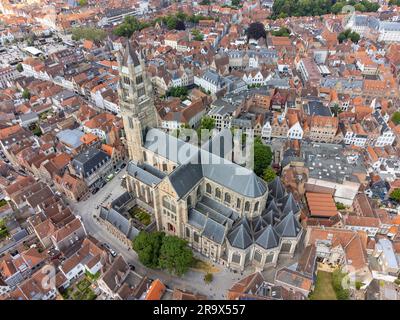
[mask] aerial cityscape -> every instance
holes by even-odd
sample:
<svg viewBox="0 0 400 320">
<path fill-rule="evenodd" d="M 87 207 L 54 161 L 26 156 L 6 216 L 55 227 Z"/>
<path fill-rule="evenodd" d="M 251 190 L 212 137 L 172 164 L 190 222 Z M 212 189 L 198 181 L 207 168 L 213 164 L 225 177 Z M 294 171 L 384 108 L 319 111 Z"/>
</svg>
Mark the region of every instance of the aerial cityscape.
<svg viewBox="0 0 400 320">
<path fill-rule="evenodd" d="M 400 300 L 400 0 L 27 0 L 0 0 L 0 300 Z"/>
</svg>

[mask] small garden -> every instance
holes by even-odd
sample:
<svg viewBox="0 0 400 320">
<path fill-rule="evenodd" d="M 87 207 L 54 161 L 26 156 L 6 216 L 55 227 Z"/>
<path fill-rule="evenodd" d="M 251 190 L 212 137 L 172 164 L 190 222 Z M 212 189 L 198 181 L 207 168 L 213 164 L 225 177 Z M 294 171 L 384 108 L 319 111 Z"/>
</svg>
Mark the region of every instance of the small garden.
<svg viewBox="0 0 400 320">
<path fill-rule="evenodd" d="M 136 207 L 131 208 L 128 212 L 132 218 L 133 218 L 139 221 L 144 225 L 146 226 L 150 224 L 151 222 L 151 215 L 144 210 L 136 206 Z"/>
<path fill-rule="evenodd" d="M 42 135 L 42 132 L 40 128 L 37 123 L 33 123 L 35 124 L 32 124 L 29 128 L 33 134 L 39 137 Z"/>
<path fill-rule="evenodd" d="M 346 274 L 341 271 L 340 269 L 336 269 L 333 273 L 322 271 L 318 271 L 317 278 L 315 285 L 314 291 L 310 293 L 309 300 L 348 300 L 350 296 L 349 290 L 342 287 L 342 282 Z"/>
<path fill-rule="evenodd" d="M 5 199 L 1 199 L 3 200 L 0 200 L 0 207 L 2 207 L 8 204 L 8 203 Z"/>
<path fill-rule="evenodd" d="M 9 236 L 9 234 L 8 230 L 6 226 L 6 223 L 4 219 L 0 219 L 0 240 L 1 240 Z"/>
<path fill-rule="evenodd" d="M 95 275 L 88 276 L 88 273 L 86 273 L 86 276 L 81 280 L 65 290 L 62 294 L 64 300 L 95 300 L 97 296 L 91 287 L 93 279 L 97 279 Z"/>
<path fill-rule="evenodd" d="M 335 291 L 334 290 L 332 283 L 332 273 L 323 271 L 318 271 L 314 291 L 310 294 L 309 299 L 312 300 L 337 300 Z"/>
</svg>

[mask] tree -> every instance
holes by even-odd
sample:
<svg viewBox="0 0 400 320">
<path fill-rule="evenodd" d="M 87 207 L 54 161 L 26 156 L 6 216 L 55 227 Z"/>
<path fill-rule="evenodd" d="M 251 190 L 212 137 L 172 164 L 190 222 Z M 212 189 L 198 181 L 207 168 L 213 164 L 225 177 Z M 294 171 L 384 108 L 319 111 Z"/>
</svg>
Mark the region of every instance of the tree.
<svg viewBox="0 0 400 320">
<path fill-rule="evenodd" d="M 342 282 L 346 274 L 341 271 L 340 269 L 337 269 L 333 272 L 332 277 L 332 285 L 335 292 L 338 300 L 348 300 L 349 298 L 349 290 L 342 287 Z"/>
<path fill-rule="evenodd" d="M 136 17 L 131 16 L 127 16 L 126 18 L 125 16 L 123 23 L 122 23 L 114 29 L 113 33 L 118 36 L 130 38 L 134 32 L 139 31 L 150 26 L 152 24 L 148 22 L 143 22 L 139 21 Z"/>
<path fill-rule="evenodd" d="M 266 33 L 264 25 L 260 22 L 255 22 L 250 24 L 246 32 L 248 40 L 249 39 L 253 39 L 257 40 L 261 38 L 266 38 Z"/>
<path fill-rule="evenodd" d="M 28 89 L 25 88 L 22 93 L 22 98 L 28 100 L 30 99 L 31 95 Z"/>
<path fill-rule="evenodd" d="M 353 43 L 357 43 L 360 39 L 360 35 L 357 32 L 353 31 L 353 33 L 350 29 L 346 29 L 346 30 L 342 32 L 338 35 L 338 39 L 339 43 L 341 43 L 347 39 L 350 39 Z"/>
<path fill-rule="evenodd" d="M 180 276 L 187 272 L 189 268 L 193 262 L 193 254 L 191 249 L 187 245 L 186 241 L 175 236 L 165 236 L 162 242 L 162 245 L 160 250 L 159 263 L 160 267 L 174 273 L 179 276 Z"/>
<path fill-rule="evenodd" d="M 88 1 L 86 0 L 79 0 L 78 3 L 79 6 L 86 6 L 88 3 Z"/>
<path fill-rule="evenodd" d="M 276 31 L 272 31 L 271 34 L 274 36 L 278 36 L 289 37 L 290 35 L 290 31 L 289 29 L 285 27 L 281 27 L 280 29 Z"/>
<path fill-rule="evenodd" d="M 332 108 L 331 106 L 331 110 L 334 116 L 337 117 L 340 112 L 341 114 L 341 111 L 338 104 L 336 102 Z"/>
<path fill-rule="evenodd" d="M 157 232 L 149 233 L 142 230 L 134 239 L 132 243 L 133 249 L 137 252 L 139 259 L 141 263 L 148 267 L 155 268 L 159 266 L 159 257 L 162 244 L 163 240 L 165 236 L 163 232 Z"/>
<path fill-rule="evenodd" d="M 341 2 L 336 2 L 331 8 L 331 12 L 335 14 L 337 14 L 341 12 L 343 7 L 344 7 L 345 4 Z"/>
<path fill-rule="evenodd" d="M 271 17 L 272 19 L 281 18 L 289 16 L 321 16 L 328 13 L 332 13 L 336 14 L 340 13 L 345 5 L 351 5 L 357 8 L 356 10 L 368 12 L 376 12 L 379 8 L 379 4 L 365 0 L 357 2 L 354 0 L 342 0 L 337 2 L 329 0 L 301 0 L 297 1 L 291 0 L 275 0 L 272 9 L 273 13 Z"/>
<path fill-rule="evenodd" d="M 17 63 L 19 64 L 17 65 L 16 69 L 18 72 L 22 72 L 23 71 L 23 67 L 21 63 Z"/>
<path fill-rule="evenodd" d="M 272 158 L 272 153 L 270 147 L 266 146 L 262 141 L 261 138 L 257 137 L 254 141 L 254 171 L 258 176 L 262 176 L 263 174 L 265 169 L 271 164 Z"/>
<path fill-rule="evenodd" d="M 215 119 L 212 118 L 208 116 L 204 116 L 201 120 L 200 125 L 197 130 L 197 134 L 199 142 L 206 138 L 202 136 L 202 130 L 208 130 L 210 131 L 215 128 Z"/>
<path fill-rule="evenodd" d="M 366 10 L 365 6 L 361 3 L 357 3 L 354 7 L 356 11 L 365 12 Z"/>
<path fill-rule="evenodd" d="M 390 195 L 390 199 L 391 199 L 397 202 L 400 202 L 400 188 L 395 188 Z"/>
<path fill-rule="evenodd" d="M 102 41 L 107 35 L 107 33 L 103 30 L 91 27 L 76 27 L 71 30 L 72 35 L 72 39 L 77 41 L 83 39 L 94 41 Z"/>
<path fill-rule="evenodd" d="M 175 15 L 176 16 L 171 15 L 166 17 L 164 22 L 166 23 L 168 29 L 171 30 L 185 30 L 185 25 L 184 21 L 180 19 Z"/>
<path fill-rule="evenodd" d="M 388 6 L 400 6 L 400 0 L 390 0 L 388 4 L 390 5 Z"/>
<path fill-rule="evenodd" d="M 214 129 L 215 125 L 215 119 L 212 118 L 208 116 L 204 116 L 201 120 L 201 124 L 200 125 L 201 129 L 205 129 L 210 130 Z"/>
<path fill-rule="evenodd" d="M 240 5 L 241 1 L 242 0 L 231 0 L 231 5 L 237 7 Z"/>
<path fill-rule="evenodd" d="M 340 43 L 344 42 L 347 38 L 345 34 L 343 32 L 339 33 L 339 34 L 337 38 L 339 42 Z"/>
<path fill-rule="evenodd" d="M 197 41 L 203 41 L 204 37 L 204 36 L 199 30 L 195 29 L 192 30 L 192 34 L 194 37 L 193 39 Z"/>
<path fill-rule="evenodd" d="M 393 114 L 391 119 L 393 123 L 397 125 L 400 124 L 400 113 L 399 111 L 395 111 L 397 112 L 393 112 L 395 113 Z"/>
<path fill-rule="evenodd" d="M 354 43 L 358 43 L 358 42 L 360 39 L 360 35 L 356 32 L 351 32 L 349 36 L 350 40 Z"/>
<path fill-rule="evenodd" d="M 210 5 L 211 3 L 211 1 L 209 0 L 202 0 L 200 3 L 200 5 Z"/>
<path fill-rule="evenodd" d="M 346 208 L 346 207 L 343 203 L 337 202 L 335 203 L 336 205 L 337 210 L 345 210 Z"/>
<path fill-rule="evenodd" d="M 204 276 L 204 282 L 209 283 L 211 283 L 213 280 L 213 274 L 211 273 L 206 273 Z"/>
<path fill-rule="evenodd" d="M 268 168 L 264 169 L 263 174 L 263 178 L 266 182 L 270 182 L 274 180 L 276 176 L 276 172 L 271 168 L 273 167 L 266 167 Z"/>
<path fill-rule="evenodd" d="M 186 98 L 188 91 L 189 90 L 185 87 L 179 86 L 177 87 L 173 87 L 168 90 L 166 94 L 166 96 L 180 97 L 182 100 Z"/>
</svg>

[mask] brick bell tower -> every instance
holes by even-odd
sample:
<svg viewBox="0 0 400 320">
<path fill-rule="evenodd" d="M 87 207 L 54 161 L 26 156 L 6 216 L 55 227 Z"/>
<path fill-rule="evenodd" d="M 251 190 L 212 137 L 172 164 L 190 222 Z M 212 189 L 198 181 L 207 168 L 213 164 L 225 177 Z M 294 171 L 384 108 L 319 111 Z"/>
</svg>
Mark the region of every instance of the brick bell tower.
<svg viewBox="0 0 400 320">
<path fill-rule="evenodd" d="M 120 77 L 118 90 L 119 100 L 127 142 L 129 158 L 139 163 L 143 163 L 143 155 L 142 148 L 144 139 L 147 131 L 152 128 L 156 128 L 158 124 L 158 115 L 154 103 L 152 86 L 150 80 L 147 76 L 145 68 L 145 63 L 141 52 L 136 52 L 128 40 L 126 45 L 117 56 Z"/>
</svg>

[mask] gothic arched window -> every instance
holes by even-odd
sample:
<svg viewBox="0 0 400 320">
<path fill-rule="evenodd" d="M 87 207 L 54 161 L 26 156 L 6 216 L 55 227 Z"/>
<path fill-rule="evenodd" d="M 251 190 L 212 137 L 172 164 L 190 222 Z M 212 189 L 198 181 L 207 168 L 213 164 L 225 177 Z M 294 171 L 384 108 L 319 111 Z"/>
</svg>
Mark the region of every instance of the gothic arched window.
<svg viewBox="0 0 400 320">
<path fill-rule="evenodd" d="M 250 209 L 250 205 L 249 201 L 246 201 L 245 205 L 245 209 L 244 207 L 245 211 L 249 211 Z"/>
<path fill-rule="evenodd" d="M 209 194 L 211 194 L 212 190 L 211 186 L 208 182 L 206 185 L 206 192 Z"/>
<path fill-rule="evenodd" d="M 221 199 L 221 192 L 219 188 L 218 187 L 215 191 L 215 194 L 216 198 Z"/>
</svg>

